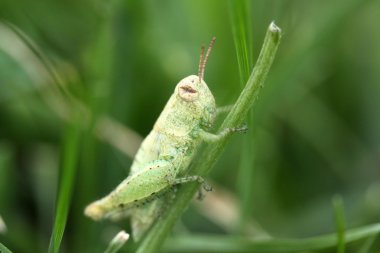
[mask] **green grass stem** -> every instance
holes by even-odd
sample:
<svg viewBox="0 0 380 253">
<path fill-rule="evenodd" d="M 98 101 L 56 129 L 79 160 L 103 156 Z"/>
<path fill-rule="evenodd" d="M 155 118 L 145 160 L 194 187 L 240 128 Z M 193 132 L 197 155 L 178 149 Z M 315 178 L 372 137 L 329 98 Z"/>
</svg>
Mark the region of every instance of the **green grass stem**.
<svg viewBox="0 0 380 253">
<path fill-rule="evenodd" d="M 1 243 L 0 244 L 0 253 L 12 253 L 12 251 L 11 251 Z"/>
<path fill-rule="evenodd" d="M 248 79 L 252 68 L 252 30 L 251 25 L 252 15 L 249 1 L 245 0 L 229 0 L 229 9 L 231 24 L 236 52 L 241 85 L 243 86 Z M 241 149 L 241 158 L 238 171 L 237 186 L 238 186 L 240 219 L 239 220 L 238 227 L 239 231 L 244 232 L 251 215 L 253 206 L 252 203 L 253 193 L 254 161 L 255 160 L 253 155 L 254 132 L 251 128 L 246 139 L 245 137 Z M 247 122 L 249 127 L 253 126 L 253 113 L 248 114 Z"/>
<path fill-rule="evenodd" d="M 65 133 L 60 171 L 59 184 L 57 198 L 57 202 L 56 206 L 54 224 L 49 246 L 49 253 L 58 253 L 61 243 L 67 220 L 68 213 L 70 205 L 74 182 L 75 175 L 80 143 L 81 129 L 79 124 L 69 124 L 67 127 L 67 132 Z M 81 122 L 79 116 L 77 122 Z"/>
<path fill-rule="evenodd" d="M 345 251 L 345 223 L 344 212 L 343 201 L 341 197 L 336 195 L 333 199 L 334 214 L 336 227 L 337 241 L 337 253 L 344 253 Z"/>
<path fill-rule="evenodd" d="M 194 253 L 201 252 L 240 253 L 246 252 L 253 253 L 289 253 L 308 252 L 326 249 L 336 247 L 338 244 L 336 233 L 325 235 L 301 239 L 277 239 L 257 240 L 244 237 L 222 236 L 197 235 L 195 236 L 181 236 L 168 240 L 167 244 L 165 245 L 164 252 L 190 252 Z M 380 233 L 380 223 L 374 224 L 353 229 L 347 231 L 345 239 L 346 243 L 350 243 L 376 235 Z"/>
<path fill-rule="evenodd" d="M 260 55 L 249 79 L 238 99 L 222 124 L 219 130 L 243 125 L 246 117 L 254 102 L 257 98 L 261 87 L 263 87 L 265 79 L 268 73 L 275 56 L 281 37 L 281 30 L 272 22 L 268 29 Z M 174 225 L 185 209 L 200 186 L 195 184 L 186 185 L 179 190 L 171 208 L 156 222 L 146 236 L 137 250 L 138 253 L 148 253 L 157 252 Z M 205 154 L 193 168 L 190 173 L 197 175 L 206 176 L 209 172 L 222 152 L 227 143 L 229 138 L 226 138 L 216 144 L 208 146 L 204 153 Z"/>
</svg>

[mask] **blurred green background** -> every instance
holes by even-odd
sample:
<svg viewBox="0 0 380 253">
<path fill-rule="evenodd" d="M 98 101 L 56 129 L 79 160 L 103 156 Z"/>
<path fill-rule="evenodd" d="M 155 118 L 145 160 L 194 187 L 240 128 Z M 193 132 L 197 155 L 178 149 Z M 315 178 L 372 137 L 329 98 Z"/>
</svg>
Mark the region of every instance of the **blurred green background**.
<svg viewBox="0 0 380 253">
<path fill-rule="evenodd" d="M 0 0 L 0 156 L 0 215 L 8 230 L 0 232 L 0 242 L 16 252 L 47 252 L 53 226 L 59 175 L 66 175 L 67 181 L 60 184 L 65 196 L 72 195 L 61 252 L 102 252 L 114 234 L 121 229 L 129 230 L 128 221 L 116 223 L 107 222 L 95 223 L 82 215 L 86 204 L 106 194 L 127 176 L 132 159 L 127 154 L 134 151 L 139 138 L 117 124 L 122 124 L 142 136 L 147 135 L 178 81 L 197 72 L 200 48 L 216 35 L 217 41 L 206 68 L 205 79 L 213 93 L 219 106 L 233 104 L 242 89 L 235 47 L 240 37 L 234 37 L 233 29 L 241 29 L 233 19 L 235 3 L 221 0 L 107 1 Z M 380 70 L 380 1 L 348 0 L 311 1 L 291 0 L 257 0 L 244 3 L 245 15 L 237 16 L 248 21 L 248 45 L 251 50 L 249 61 L 256 61 L 268 24 L 273 20 L 282 28 L 283 37 L 277 56 L 249 123 L 249 134 L 235 136 L 209 177 L 216 190 L 202 202 L 190 207 L 174 234 L 197 233 L 242 234 L 251 237 L 298 238 L 335 232 L 335 224 L 331 199 L 339 194 L 344 201 L 346 227 L 350 228 L 380 222 Z M 357 252 L 361 244 L 354 244 L 346 252 Z M 380 244 L 375 241 L 369 252 L 374 252 Z M 125 141 L 119 133 L 134 138 Z"/>
</svg>

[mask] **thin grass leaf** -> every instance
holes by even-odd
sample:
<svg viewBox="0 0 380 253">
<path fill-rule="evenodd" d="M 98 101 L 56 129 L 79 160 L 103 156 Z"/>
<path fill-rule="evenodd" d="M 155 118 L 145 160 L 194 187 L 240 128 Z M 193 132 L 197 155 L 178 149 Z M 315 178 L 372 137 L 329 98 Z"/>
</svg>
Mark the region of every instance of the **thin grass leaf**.
<svg viewBox="0 0 380 253">
<path fill-rule="evenodd" d="M 28 68 L 32 72 L 39 73 L 32 78 L 36 85 L 46 84 L 48 89 L 37 89 L 41 94 L 46 103 L 59 117 L 65 121 L 72 121 L 72 111 L 81 110 L 86 114 L 89 114 L 89 119 L 95 119 L 90 113 L 91 109 L 71 94 L 67 89 L 67 81 L 63 79 L 63 74 L 53 65 L 51 61 L 32 39 L 20 29 L 12 24 L 4 21 L 0 19 L 0 31 L 3 25 L 9 30 L 6 37 L 13 38 L 19 42 L 14 44 L 16 46 L 15 50 L 20 54 L 20 59 L 14 58 L 19 62 L 21 67 L 27 72 Z M 94 128 L 96 137 L 114 147 L 127 155 L 128 157 L 133 158 L 143 138 L 138 133 L 107 116 L 103 115 L 95 115 L 99 117 Z M 113 53 L 111 39 L 106 37 L 110 31 L 106 30 L 102 30 L 99 35 L 99 41 L 94 49 L 101 52 L 96 52 L 96 63 L 89 64 L 89 67 L 95 75 L 91 77 L 95 87 L 93 92 L 98 98 L 101 93 L 103 98 L 108 92 L 110 80 L 103 81 L 105 78 L 112 79 L 109 77 L 112 60 L 108 57 Z M 105 66 L 104 70 L 100 70 L 100 65 Z M 26 57 L 29 61 L 21 61 Z M 27 64 L 32 60 L 35 64 Z M 5 47 L 4 50 L 7 51 L 11 49 Z M 89 126 L 95 122 L 88 122 Z M 104 107 L 101 103 L 99 106 Z M 32 54 L 33 58 L 29 58 Z M 91 62 L 90 58 L 87 62 Z M 101 77 L 97 76 L 100 73 Z"/>
<path fill-rule="evenodd" d="M 237 58 L 241 85 L 245 84 L 249 77 L 250 71 L 252 68 L 252 34 L 251 23 L 252 17 L 250 5 L 250 2 L 246 0 L 230 0 L 229 2 L 230 18 Z M 238 188 L 240 204 L 239 227 L 240 232 L 244 230 L 252 212 L 253 183 L 252 182 L 254 169 L 253 142 L 254 144 L 253 128 L 248 133 L 248 138 L 244 138 L 242 148 L 242 153 L 238 173 Z M 249 126 L 253 126 L 253 114 L 249 113 L 247 121 Z"/>
<path fill-rule="evenodd" d="M 341 197 L 336 195 L 333 199 L 334 214 L 336 226 L 337 242 L 337 253 L 344 253 L 345 251 L 345 223 L 344 212 L 343 201 Z"/>
<path fill-rule="evenodd" d="M 245 237 L 223 236 L 211 236 L 207 235 L 187 236 L 178 237 L 168 240 L 167 244 L 165 245 L 164 252 L 190 252 L 195 253 L 200 252 L 241 253 L 245 252 L 254 253 L 291 253 L 315 251 L 336 247 L 338 243 L 336 237 L 336 233 L 302 239 L 281 239 L 253 240 Z M 369 237 L 374 236 L 380 233 L 380 223 L 353 229 L 346 231 L 346 243 L 350 243 Z"/>
<path fill-rule="evenodd" d="M 229 0 L 229 6 L 231 25 L 236 52 L 238 64 L 240 80 L 242 86 L 245 84 L 249 77 L 252 66 L 252 32 L 250 20 L 252 15 L 250 9 L 250 2 L 246 0 Z"/>
<path fill-rule="evenodd" d="M 1 243 L 0 244 L 0 253 L 12 253 L 12 251 L 11 251 Z"/>
<path fill-rule="evenodd" d="M 63 151 L 61 164 L 60 169 L 59 185 L 58 189 L 54 225 L 50 241 L 49 248 L 49 253 L 57 253 L 59 250 L 65 228 L 72 195 L 74 181 L 76 170 L 76 166 L 78 158 L 80 139 L 80 133 L 81 133 L 79 124 L 71 124 L 67 126 L 67 131 L 64 136 Z M 80 122 L 80 118 L 76 116 L 77 122 Z"/>
<path fill-rule="evenodd" d="M 370 236 L 365 242 L 362 246 L 358 252 L 359 253 L 369 253 L 371 249 L 371 248 L 375 241 L 378 235 L 379 234 L 375 234 L 375 235 Z"/>
<path fill-rule="evenodd" d="M 273 61 L 280 41 L 281 33 L 280 29 L 272 22 L 268 29 L 264 42 L 263 47 L 254 69 L 246 85 L 238 99 L 222 124 L 219 130 L 239 126 L 243 123 L 251 107 L 258 97 L 260 89 L 263 85 L 271 65 Z M 193 184 L 184 185 L 177 193 L 172 205 L 163 216 L 154 224 L 137 250 L 138 253 L 150 253 L 157 252 L 174 225 L 190 202 L 200 185 L 193 182 Z M 229 139 L 230 138 L 226 138 L 213 145 L 207 146 L 202 156 L 194 166 L 190 169 L 192 174 L 203 176 L 207 175 L 221 154 Z"/>
<path fill-rule="evenodd" d="M 53 84 L 61 91 L 67 96 L 71 97 L 70 93 L 67 89 L 63 80 L 63 79 L 52 62 L 44 53 L 33 40 L 18 27 L 9 22 L 0 20 L 5 25 L 14 32 L 25 45 L 26 47 L 30 49 L 38 61 L 44 68 L 47 72 Z"/>
</svg>

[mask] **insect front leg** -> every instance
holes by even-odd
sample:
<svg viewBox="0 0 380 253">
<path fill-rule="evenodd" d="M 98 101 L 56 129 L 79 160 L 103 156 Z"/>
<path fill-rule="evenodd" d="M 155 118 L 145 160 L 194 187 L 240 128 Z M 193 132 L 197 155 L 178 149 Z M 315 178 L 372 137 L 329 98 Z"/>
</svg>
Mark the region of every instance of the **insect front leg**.
<svg viewBox="0 0 380 253">
<path fill-rule="evenodd" d="M 216 111 L 216 115 L 219 116 L 222 114 L 229 112 L 233 107 L 232 103 L 231 105 L 222 106 L 217 108 Z"/>
<path fill-rule="evenodd" d="M 227 106 L 223 106 L 216 108 L 216 117 L 218 117 L 222 115 L 223 114 L 227 113 L 232 109 L 234 105 L 225 105 Z M 212 123 L 208 121 L 202 121 L 200 125 L 201 125 L 201 127 L 208 129 L 212 127 Z"/>
<path fill-rule="evenodd" d="M 235 132 L 246 132 L 248 129 L 246 125 L 241 127 L 235 128 L 226 128 L 224 129 L 220 132 L 216 134 L 211 133 L 201 129 L 199 133 L 200 136 L 203 141 L 210 143 L 214 143 L 219 141 L 223 139 L 229 135 Z"/>
</svg>

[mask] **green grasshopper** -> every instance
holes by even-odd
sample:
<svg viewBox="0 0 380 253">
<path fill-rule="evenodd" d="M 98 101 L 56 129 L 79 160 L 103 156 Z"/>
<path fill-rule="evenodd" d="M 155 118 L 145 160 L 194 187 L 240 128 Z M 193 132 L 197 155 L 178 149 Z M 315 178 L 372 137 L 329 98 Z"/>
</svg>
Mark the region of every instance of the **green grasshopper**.
<svg viewBox="0 0 380 253">
<path fill-rule="evenodd" d="M 215 100 L 203 78 L 206 63 L 215 41 L 215 36 L 211 41 L 205 56 L 204 54 L 205 48 L 202 46 L 198 71 L 198 76 L 192 75 L 181 80 L 177 85 L 173 93 L 148 136 L 143 141 L 136 155 L 130 170 L 130 175 L 115 188 L 111 193 L 87 206 L 85 210 L 85 215 L 95 220 L 99 220 L 107 218 L 116 219 L 127 216 L 131 216 L 133 235 L 137 241 L 160 214 L 168 200 L 162 197 L 176 185 L 196 181 L 203 184 L 205 179 L 196 175 L 178 177 L 184 175 L 202 141 L 209 142 L 215 142 L 220 140 L 233 132 L 246 130 L 246 127 L 240 128 L 228 128 L 215 135 L 205 130 L 212 125 L 217 115 Z"/>
</svg>

